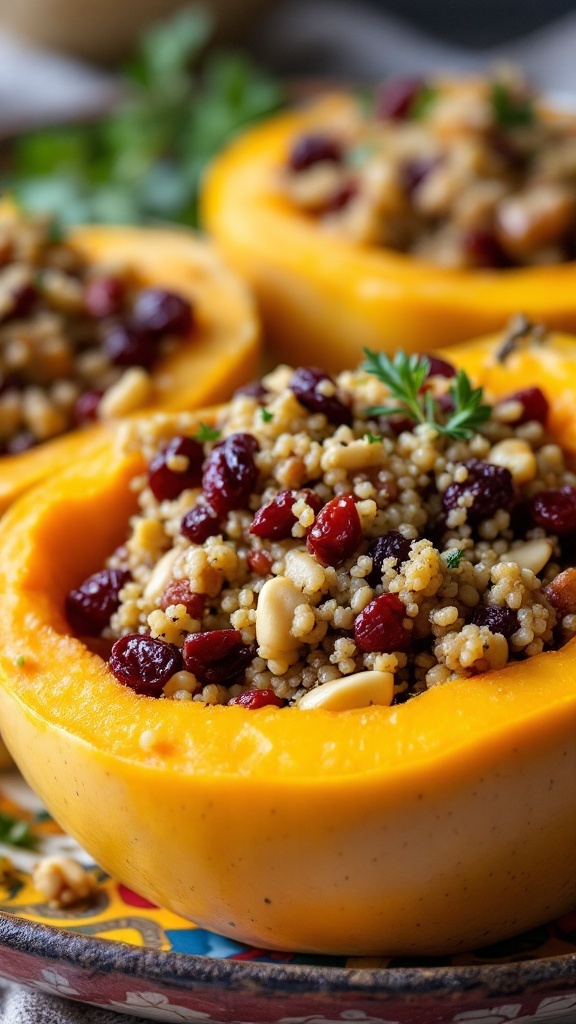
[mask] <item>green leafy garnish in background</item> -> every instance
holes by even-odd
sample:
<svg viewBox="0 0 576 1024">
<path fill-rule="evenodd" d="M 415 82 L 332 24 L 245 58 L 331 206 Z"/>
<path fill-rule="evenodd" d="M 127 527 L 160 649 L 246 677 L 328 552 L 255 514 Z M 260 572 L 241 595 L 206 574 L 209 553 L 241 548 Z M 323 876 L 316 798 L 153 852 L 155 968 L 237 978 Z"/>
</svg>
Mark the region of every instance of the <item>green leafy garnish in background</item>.
<svg viewBox="0 0 576 1024">
<path fill-rule="evenodd" d="M 431 364 L 427 357 L 398 351 L 392 359 L 383 352 L 373 352 L 364 348 L 366 360 L 362 368 L 385 384 L 397 404 L 388 406 L 376 406 L 366 410 L 367 416 L 385 416 L 401 414 L 421 424 L 427 423 L 440 433 L 456 439 L 468 439 L 491 416 L 491 407 L 482 403 L 483 397 L 482 388 L 473 388 L 465 372 L 461 369 L 452 380 L 448 390 L 453 400 L 454 408 L 444 421 L 439 418 L 439 407 L 431 391 L 424 389 L 423 385 L 430 372 Z"/>
<path fill-rule="evenodd" d="M 446 555 L 446 564 L 449 569 L 458 569 L 461 560 L 464 555 L 464 551 L 461 549 L 450 549 Z"/>
<path fill-rule="evenodd" d="M 29 824 L 5 812 L 0 812 L 0 842 L 14 846 L 18 846 L 29 849 L 34 849 L 37 844 L 37 840 L 33 835 Z"/>
<path fill-rule="evenodd" d="M 192 437 L 200 443 L 215 441 L 220 439 L 221 435 L 221 431 L 201 421 L 199 424 L 197 433 Z"/>
<path fill-rule="evenodd" d="M 127 96 L 111 114 L 96 123 L 28 133 L 16 142 L 8 171 L 0 173 L 0 188 L 9 191 L 29 209 L 55 214 L 63 225 L 92 221 L 142 224 L 158 221 L 173 221 L 196 226 L 199 181 L 206 164 L 238 130 L 278 109 L 283 100 L 281 88 L 242 54 L 215 50 L 203 55 L 212 28 L 206 12 L 185 7 L 169 20 L 144 33 L 136 58 L 123 70 Z"/>
<path fill-rule="evenodd" d="M 491 87 L 491 102 L 496 123 L 502 128 L 510 128 L 525 127 L 534 123 L 535 115 L 533 100 L 529 95 L 517 95 L 506 83 L 495 81 Z"/>
</svg>

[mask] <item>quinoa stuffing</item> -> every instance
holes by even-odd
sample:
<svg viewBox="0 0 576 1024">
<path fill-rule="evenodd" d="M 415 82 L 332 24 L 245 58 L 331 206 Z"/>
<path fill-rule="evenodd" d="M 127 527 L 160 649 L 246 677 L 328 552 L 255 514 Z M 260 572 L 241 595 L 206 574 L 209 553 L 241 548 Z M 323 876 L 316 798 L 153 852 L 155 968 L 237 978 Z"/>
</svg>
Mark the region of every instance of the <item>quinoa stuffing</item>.
<svg viewBox="0 0 576 1024">
<path fill-rule="evenodd" d="M 193 329 L 193 310 L 188 300 L 165 289 L 141 286 L 129 266 L 89 263 L 74 247 L 61 239 L 53 221 L 44 217 L 28 217 L 12 203 L 0 203 L 0 454 L 17 454 L 65 432 L 98 419 L 110 419 L 146 405 L 153 396 L 152 370 L 157 360 Z"/>
<path fill-rule="evenodd" d="M 516 71 L 508 69 L 486 79 L 406 78 L 391 80 L 382 87 L 368 112 L 358 102 L 321 129 L 294 139 L 279 176 L 279 188 L 300 211 L 319 220 L 326 228 L 356 241 L 384 246 L 447 267 L 502 267 L 561 263 L 576 258 L 576 121 L 572 112 L 550 111 Z"/>
<path fill-rule="evenodd" d="M 133 483 L 140 502 L 125 541 L 102 569 L 69 593 L 67 601 L 68 620 L 79 635 L 104 637 L 111 646 L 109 665 L 117 680 L 144 695 L 213 704 L 344 707 L 405 701 L 436 685 L 491 670 L 560 646 L 576 634 L 576 570 L 573 566 L 576 529 L 576 475 L 565 453 L 546 431 L 548 401 L 537 385 L 493 401 L 446 361 L 439 358 L 368 353 L 364 366 L 332 378 L 318 368 L 280 366 L 257 384 L 241 389 L 220 413 L 215 429 L 198 431 L 191 414 L 155 417 L 125 428 L 124 446 L 143 450 L 149 469 Z"/>
</svg>

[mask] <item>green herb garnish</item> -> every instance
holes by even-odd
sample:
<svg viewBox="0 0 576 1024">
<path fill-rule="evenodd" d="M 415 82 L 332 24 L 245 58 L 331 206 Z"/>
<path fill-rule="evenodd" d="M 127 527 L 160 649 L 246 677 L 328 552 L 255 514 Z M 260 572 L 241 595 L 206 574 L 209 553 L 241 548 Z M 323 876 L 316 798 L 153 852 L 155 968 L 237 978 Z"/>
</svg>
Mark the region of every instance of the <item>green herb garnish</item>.
<svg viewBox="0 0 576 1024">
<path fill-rule="evenodd" d="M 169 19 L 149 29 L 143 36 L 135 59 L 123 69 L 123 98 L 111 113 L 96 123 L 30 132 L 19 139 L 0 173 L 0 191 L 9 190 L 27 209 L 58 215 L 64 227 L 77 222 L 146 223 L 164 220 L 196 226 L 198 189 L 204 167 L 237 130 L 275 111 L 283 102 L 282 88 L 242 54 L 218 50 L 204 51 L 213 28 L 207 12 L 186 6 Z"/>
<path fill-rule="evenodd" d="M 454 401 L 454 408 L 444 423 L 439 418 L 440 408 L 431 391 L 423 389 L 423 385 L 430 372 L 431 363 L 427 357 L 414 354 L 409 356 L 404 351 L 398 351 L 392 360 L 384 353 L 363 349 L 367 359 L 362 368 L 387 386 L 396 405 L 371 407 L 365 411 L 367 416 L 385 416 L 401 414 L 412 419 L 417 423 L 427 423 L 440 433 L 456 439 L 467 440 L 490 416 L 492 407 L 482 404 L 483 393 L 482 388 L 473 388 L 465 372 L 461 369 L 452 380 L 448 390 Z"/>
<path fill-rule="evenodd" d="M 461 549 L 451 549 L 446 555 L 446 564 L 449 569 L 457 569 L 465 552 Z"/>
<path fill-rule="evenodd" d="M 25 658 L 23 655 L 19 655 L 16 659 L 15 663 L 17 667 L 21 667 L 25 665 Z"/>
<path fill-rule="evenodd" d="M 193 439 L 201 443 L 214 441 L 220 439 L 221 435 L 221 431 L 201 421 L 198 426 L 198 431 L 193 437 Z"/>
<path fill-rule="evenodd" d="M 409 115 L 412 120 L 425 120 L 429 115 L 433 106 L 437 100 L 439 94 L 437 88 L 429 84 L 424 83 L 416 95 L 410 106 Z"/>
<path fill-rule="evenodd" d="M 365 440 L 367 440 L 369 444 L 373 444 L 382 441 L 382 436 L 372 434 L 369 430 L 363 436 Z"/>
<path fill-rule="evenodd" d="M 533 124 L 535 120 L 535 114 L 533 98 L 525 94 L 520 95 L 514 92 L 509 86 L 502 82 L 496 81 L 492 83 L 490 97 L 495 120 L 499 127 L 506 128 L 524 127 Z"/>
<path fill-rule="evenodd" d="M 261 410 L 261 417 L 264 423 L 268 423 L 274 420 L 274 414 L 262 407 Z"/>
<path fill-rule="evenodd" d="M 37 844 L 37 839 L 32 833 L 29 823 L 19 819 L 12 815 L 5 812 L 0 812 L 0 841 L 6 844 L 30 849 L 34 849 Z"/>
</svg>

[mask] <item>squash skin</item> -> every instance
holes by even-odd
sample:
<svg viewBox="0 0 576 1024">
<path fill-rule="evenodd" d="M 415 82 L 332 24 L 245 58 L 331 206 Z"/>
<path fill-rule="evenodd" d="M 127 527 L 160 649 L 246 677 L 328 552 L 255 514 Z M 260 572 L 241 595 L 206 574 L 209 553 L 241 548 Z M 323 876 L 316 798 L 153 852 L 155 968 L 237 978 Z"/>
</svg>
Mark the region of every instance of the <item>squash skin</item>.
<svg viewBox="0 0 576 1024">
<path fill-rule="evenodd" d="M 120 458 L 103 449 L 91 468 L 78 466 L 25 496 L 6 514 L 0 551 L 0 711 L 11 753 L 54 815 L 108 871 L 149 898 L 209 928 L 259 946 L 326 953 L 420 955 L 460 951 L 493 942 L 571 910 L 576 901 L 573 853 L 576 841 L 576 642 L 499 671 L 438 687 L 399 707 L 340 712 L 205 707 L 140 697 L 117 684 L 102 661 L 68 633 L 62 610 L 67 590 L 96 568 L 121 539 L 135 502 L 127 482 L 142 467 L 138 456 Z M 513 389 L 529 383 L 515 367 Z M 546 371 L 542 367 L 537 380 L 546 389 Z M 513 390 L 505 378 L 497 393 Z"/>
<path fill-rule="evenodd" d="M 508 317 L 520 311 L 557 329 L 576 330 L 576 264 L 505 270 L 465 270 L 436 267 L 394 251 L 340 239 L 297 211 L 271 185 L 276 168 L 282 164 L 292 139 L 299 134 L 335 126 L 353 101 L 348 96 L 335 93 L 304 108 L 274 118 L 237 139 L 215 160 L 206 177 L 202 200 L 203 222 L 231 263 L 254 288 L 266 330 L 279 358 L 288 362 L 309 364 L 311 351 L 317 364 L 335 372 L 360 361 L 363 347 L 387 350 L 428 351 L 499 329 Z"/>
<path fill-rule="evenodd" d="M 199 407 L 224 400 L 238 386 L 256 375 L 258 366 L 260 331 L 254 304 L 248 292 L 240 282 L 222 263 L 207 243 L 196 238 L 189 232 L 167 229 L 89 226 L 74 229 L 68 241 L 90 260 L 126 263 L 133 267 L 144 285 L 164 286 L 194 300 L 198 321 L 188 344 L 184 343 L 160 360 L 152 375 L 158 392 L 151 408 L 170 411 Z M 59 436 L 19 455 L 0 457 L 0 513 L 20 494 L 46 476 L 96 451 L 105 436 L 114 430 L 112 424 L 99 424 Z"/>
</svg>

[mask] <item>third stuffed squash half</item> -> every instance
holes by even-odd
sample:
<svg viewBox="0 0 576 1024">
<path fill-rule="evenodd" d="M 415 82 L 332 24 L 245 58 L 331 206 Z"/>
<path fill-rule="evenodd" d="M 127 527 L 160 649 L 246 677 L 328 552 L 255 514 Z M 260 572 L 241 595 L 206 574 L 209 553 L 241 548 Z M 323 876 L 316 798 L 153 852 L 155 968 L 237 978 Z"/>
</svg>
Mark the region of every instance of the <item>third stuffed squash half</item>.
<svg viewBox="0 0 576 1024">
<path fill-rule="evenodd" d="M 564 430 L 576 400 L 575 339 L 542 336 L 524 323 L 502 338 L 423 359 L 368 353 L 364 368 L 332 377 L 315 367 L 280 367 L 210 416 L 149 419 L 134 425 L 123 452 L 107 446 L 91 465 L 73 468 L 21 498 L 6 514 L 0 544 L 0 712 L 12 755 L 55 817 L 113 875 L 148 898 L 213 930 L 261 947 L 343 954 L 435 954 L 476 948 L 553 919 L 575 907 L 576 785 L 576 489 L 574 432 Z"/>
<path fill-rule="evenodd" d="M 554 112 L 516 76 L 503 75 L 482 80 L 408 79 L 390 81 L 370 103 L 347 95 L 331 95 L 248 131 L 219 156 L 207 177 L 203 203 L 205 224 L 230 259 L 254 287 L 268 331 L 280 357 L 292 363 L 307 359 L 313 349 L 318 363 L 336 371 L 357 362 L 363 347 L 422 351 L 500 329 L 507 318 L 520 310 L 557 328 L 576 329 L 575 280 L 576 199 L 573 114 Z"/>
</svg>

